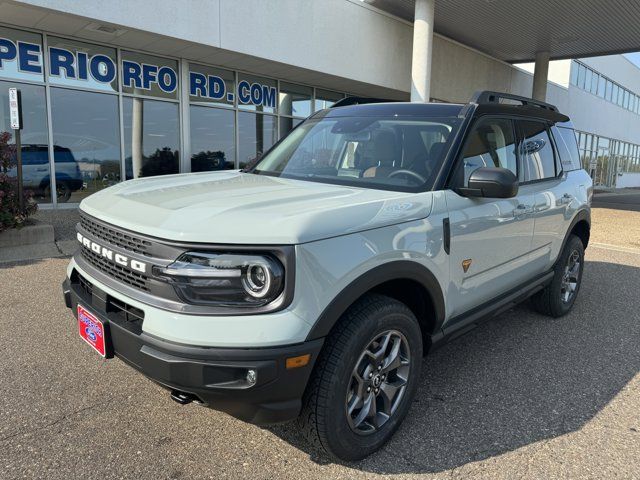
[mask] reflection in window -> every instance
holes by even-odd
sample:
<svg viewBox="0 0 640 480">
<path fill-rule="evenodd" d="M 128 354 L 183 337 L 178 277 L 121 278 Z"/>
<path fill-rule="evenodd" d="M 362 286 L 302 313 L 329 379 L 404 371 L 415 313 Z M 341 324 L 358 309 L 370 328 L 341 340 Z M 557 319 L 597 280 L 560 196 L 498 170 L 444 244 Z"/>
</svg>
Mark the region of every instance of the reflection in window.
<svg viewBox="0 0 640 480">
<path fill-rule="evenodd" d="M 304 86 L 282 82 L 280 83 L 279 104 L 279 114 L 284 115 L 305 118 L 311 114 L 311 106 L 312 88 Z"/>
<path fill-rule="evenodd" d="M 280 139 L 286 135 L 294 128 L 304 120 L 300 119 L 297 119 L 285 117 L 280 117 Z"/>
<path fill-rule="evenodd" d="M 78 202 L 83 198 L 101 189 L 117 183 L 120 179 L 120 145 L 118 103 L 118 96 L 58 88 L 51 88 L 51 100 L 56 186 L 59 202 L 69 201 Z"/>
<path fill-rule="evenodd" d="M 21 134 L 23 172 L 23 184 L 25 189 L 33 191 L 35 200 L 39 202 L 51 202 L 50 181 L 50 168 L 49 157 L 46 107 L 44 87 L 20 83 L 0 81 L 0 133 L 7 132 L 11 135 L 10 144 L 15 144 L 14 131 L 11 127 L 9 113 L 8 89 L 16 87 L 21 91 L 23 112 L 23 127 Z M 15 165 L 8 173 L 14 177 L 17 173 Z"/>
<path fill-rule="evenodd" d="M 512 121 L 505 119 L 493 119 L 480 122 L 469 137 L 466 144 L 463 157 L 464 185 L 466 186 L 472 171 L 482 167 L 496 167 L 507 168 L 517 175 L 517 161 Z"/>
<path fill-rule="evenodd" d="M 555 161 L 554 150 L 545 124 L 540 122 L 530 121 L 520 121 L 519 123 L 524 135 L 522 151 L 523 151 L 525 168 L 528 175 L 526 180 L 537 180 L 555 177 Z"/>
<path fill-rule="evenodd" d="M 262 156 L 277 140 L 276 116 L 256 114 L 249 112 L 238 112 L 239 148 L 239 168 L 243 168 Z"/>
<path fill-rule="evenodd" d="M 125 162 L 127 179 L 167 174 L 179 173 L 179 107 L 177 103 L 138 98 L 124 97 L 123 102 Z"/>
<path fill-rule="evenodd" d="M 233 169 L 235 164 L 235 114 L 234 110 L 191 105 L 190 111 L 191 172 L 216 170 Z"/>
</svg>

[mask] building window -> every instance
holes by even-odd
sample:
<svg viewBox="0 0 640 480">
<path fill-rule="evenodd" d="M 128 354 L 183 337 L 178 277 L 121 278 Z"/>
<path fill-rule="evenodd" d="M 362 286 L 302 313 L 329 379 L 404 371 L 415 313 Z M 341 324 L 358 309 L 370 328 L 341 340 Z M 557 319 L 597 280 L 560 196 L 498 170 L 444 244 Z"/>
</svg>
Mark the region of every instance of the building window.
<svg viewBox="0 0 640 480">
<path fill-rule="evenodd" d="M 239 111 L 238 118 L 239 152 L 238 151 L 239 168 L 243 168 L 261 157 L 277 140 L 277 132 L 276 117 L 271 115 L 259 114 L 251 112 L 245 112 Z"/>
<path fill-rule="evenodd" d="M 0 133 L 8 133 L 10 137 L 9 144 L 15 144 L 14 131 L 11 127 L 9 115 L 9 101 L 8 88 L 17 88 L 21 91 L 23 111 L 23 127 L 21 134 L 23 173 L 23 184 L 25 189 L 33 191 L 36 201 L 46 203 L 51 201 L 49 148 L 45 94 L 45 87 L 41 86 L 5 81 L 0 81 Z M 17 171 L 15 166 L 7 172 L 11 176 L 15 176 Z"/>
<path fill-rule="evenodd" d="M 315 112 L 330 107 L 335 103 L 345 97 L 343 94 L 320 89 L 316 89 L 315 106 Z"/>
<path fill-rule="evenodd" d="M 121 70 L 120 74 L 123 93 L 171 99 L 178 99 L 180 85 L 179 78 L 178 61 L 134 52 L 122 51 Z"/>
<path fill-rule="evenodd" d="M 235 111 L 228 109 L 190 105 L 190 135 L 191 157 L 191 172 L 232 169 L 235 167 Z"/>
<path fill-rule="evenodd" d="M 118 92 L 117 58 L 115 49 L 66 39 L 48 36 L 49 82 L 53 85 L 79 87 L 79 88 L 113 92 Z"/>
<path fill-rule="evenodd" d="M 578 66 L 579 69 L 578 74 L 578 82 L 577 84 L 578 88 L 584 89 L 585 83 L 585 78 L 587 74 L 587 69 L 584 65 L 580 64 Z"/>
<path fill-rule="evenodd" d="M 0 26 L 0 51 L 3 52 L 3 57 L 0 63 L 0 77 L 8 78 L 14 80 L 25 80 L 39 82 L 44 81 L 42 35 L 3 27 Z"/>
<path fill-rule="evenodd" d="M 249 110 L 261 112 L 276 113 L 277 93 L 277 82 L 274 80 L 256 76 L 244 74 L 238 74 L 237 99 L 238 108 L 245 110 Z"/>
<path fill-rule="evenodd" d="M 605 77 L 601 76 L 599 76 L 597 91 L 597 95 L 603 98 L 605 97 L 605 88 L 607 81 Z"/>
<path fill-rule="evenodd" d="M 52 123 L 57 196 L 59 202 L 79 202 L 85 197 L 101 189 L 112 185 L 120 181 L 120 140 L 118 106 L 118 97 L 113 95 L 60 88 L 51 88 Z"/>
<path fill-rule="evenodd" d="M 312 114 L 312 97 L 313 89 L 310 87 L 281 82 L 279 96 L 279 114 L 289 116 L 300 118 L 305 118 Z"/>
<path fill-rule="evenodd" d="M 167 174 L 174 174 L 179 172 L 179 152 L 180 148 L 179 135 L 179 104 L 172 102 L 160 101 L 126 96 L 123 101 L 124 136 L 126 179 Z"/>
<path fill-rule="evenodd" d="M 217 68 L 193 64 L 189 64 L 189 98 L 192 103 L 202 102 L 227 106 L 232 107 L 235 102 L 235 75 L 233 71 Z"/>
</svg>

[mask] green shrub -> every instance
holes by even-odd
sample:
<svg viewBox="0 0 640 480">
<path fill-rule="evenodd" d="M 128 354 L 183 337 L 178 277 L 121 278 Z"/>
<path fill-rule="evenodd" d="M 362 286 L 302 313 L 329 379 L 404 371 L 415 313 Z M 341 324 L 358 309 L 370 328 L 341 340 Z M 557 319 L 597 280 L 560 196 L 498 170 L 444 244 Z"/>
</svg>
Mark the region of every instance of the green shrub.
<svg viewBox="0 0 640 480">
<path fill-rule="evenodd" d="M 29 216 L 34 214 L 37 210 L 37 205 L 33 197 L 33 192 L 27 190 L 24 193 L 24 209 L 20 211 L 18 192 L 18 183 L 15 175 L 12 171 L 16 166 L 15 145 L 9 143 L 13 136 L 8 132 L 0 132 L 0 232 L 10 228 L 21 227 L 25 222 Z"/>
</svg>

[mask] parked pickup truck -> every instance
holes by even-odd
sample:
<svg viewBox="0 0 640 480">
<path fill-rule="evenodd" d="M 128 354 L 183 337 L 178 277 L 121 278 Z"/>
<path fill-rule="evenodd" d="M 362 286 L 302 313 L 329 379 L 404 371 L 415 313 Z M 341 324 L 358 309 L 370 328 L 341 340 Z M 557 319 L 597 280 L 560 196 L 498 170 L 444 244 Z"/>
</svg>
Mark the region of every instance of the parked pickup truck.
<svg viewBox="0 0 640 480">
<path fill-rule="evenodd" d="M 492 315 L 530 297 L 536 311 L 557 318 L 572 310 L 580 288 L 590 230 L 591 179 L 582 168 L 570 119 L 549 104 L 495 92 L 480 92 L 467 104 L 373 102 L 351 97 L 311 116 L 245 171 L 216 171 L 138 179 L 118 184 L 83 199 L 77 233 L 80 248 L 69 264 L 64 287 L 65 302 L 77 319 L 80 336 L 104 358 L 116 356 L 167 389 L 177 403 L 197 402 L 258 425 L 296 420 L 312 443 L 340 460 L 359 460 L 380 448 L 405 418 L 420 383 L 422 357 Z"/>
</svg>

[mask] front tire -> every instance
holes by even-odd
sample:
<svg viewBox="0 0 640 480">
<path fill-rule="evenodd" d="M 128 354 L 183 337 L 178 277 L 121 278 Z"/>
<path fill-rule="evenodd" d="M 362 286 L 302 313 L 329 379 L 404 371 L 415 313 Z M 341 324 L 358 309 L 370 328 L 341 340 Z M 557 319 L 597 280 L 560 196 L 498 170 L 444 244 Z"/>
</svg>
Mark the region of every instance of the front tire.
<svg viewBox="0 0 640 480">
<path fill-rule="evenodd" d="M 315 447 L 324 450 L 331 456 L 340 460 L 353 461 L 362 459 L 379 449 L 390 438 L 406 416 L 418 386 L 422 357 L 422 337 L 420 327 L 413 313 L 401 302 L 382 295 L 369 294 L 358 301 L 345 313 L 325 342 L 325 346 L 319 358 L 303 400 L 303 407 L 299 422 L 306 437 Z"/>
<path fill-rule="evenodd" d="M 535 310 L 542 314 L 556 318 L 566 315 L 573 307 L 580 288 L 584 266 L 584 246 L 581 240 L 575 235 L 571 234 L 554 268 L 554 276 L 550 284 L 532 297 L 532 304 Z"/>
</svg>

